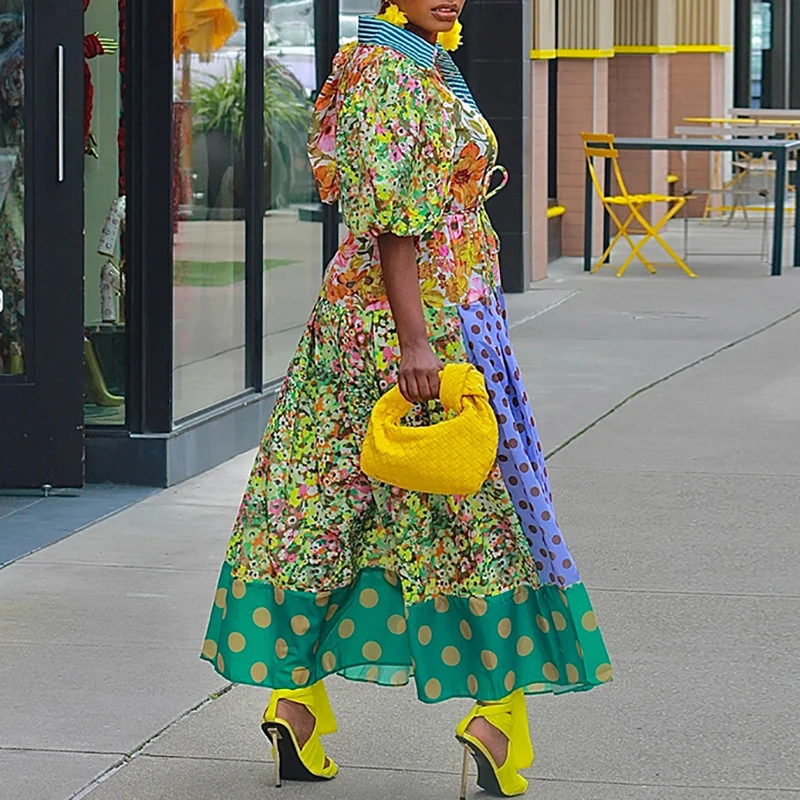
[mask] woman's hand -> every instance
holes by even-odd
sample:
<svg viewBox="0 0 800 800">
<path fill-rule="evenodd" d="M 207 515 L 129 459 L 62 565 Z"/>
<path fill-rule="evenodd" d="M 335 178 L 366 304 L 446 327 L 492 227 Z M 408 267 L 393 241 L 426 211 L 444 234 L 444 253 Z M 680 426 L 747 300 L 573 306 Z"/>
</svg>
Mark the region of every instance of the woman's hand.
<svg viewBox="0 0 800 800">
<path fill-rule="evenodd" d="M 412 403 L 419 403 L 439 399 L 440 389 L 440 374 L 444 366 L 431 348 L 429 343 L 426 341 L 417 346 L 403 348 L 399 372 L 399 389 L 404 398 Z"/>
</svg>

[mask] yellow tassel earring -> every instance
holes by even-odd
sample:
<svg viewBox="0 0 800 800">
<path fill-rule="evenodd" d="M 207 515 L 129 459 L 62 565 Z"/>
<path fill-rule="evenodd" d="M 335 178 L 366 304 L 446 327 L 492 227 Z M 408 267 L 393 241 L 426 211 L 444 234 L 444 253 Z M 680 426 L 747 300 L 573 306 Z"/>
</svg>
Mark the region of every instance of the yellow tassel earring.
<svg viewBox="0 0 800 800">
<path fill-rule="evenodd" d="M 408 23 L 408 19 L 404 13 L 394 4 L 390 4 L 383 13 L 379 14 L 376 18 L 400 27 L 404 27 Z"/>
<path fill-rule="evenodd" d="M 442 48 L 448 51 L 455 51 L 462 45 L 462 38 L 461 36 L 463 29 L 461 22 L 457 20 L 452 29 L 448 32 L 439 34 L 438 41 Z"/>
</svg>

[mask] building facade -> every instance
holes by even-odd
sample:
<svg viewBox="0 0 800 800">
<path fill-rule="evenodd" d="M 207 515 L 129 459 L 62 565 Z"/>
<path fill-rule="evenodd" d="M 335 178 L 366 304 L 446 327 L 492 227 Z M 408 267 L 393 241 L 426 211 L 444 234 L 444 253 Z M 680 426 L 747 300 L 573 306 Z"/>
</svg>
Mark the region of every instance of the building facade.
<svg viewBox="0 0 800 800">
<path fill-rule="evenodd" d="M 358 14 L 375 12 L 379 0 L 226 0 L 236 24 L 203 54 L 170 3 L 155 0 L 0 0 L 0 487 L 80 486 L 85 481 L 169 485 L 209 468 L 257 443 L 341 232 L 337 209 L 320 205 L 304 152 L 310 111 L 339 45 L 355 35 Z M 497 132 L 510 183 L 488 209 L 502 238 L 502 271 L 505 290 L 520 293 L 545 276 L 551 257 L 578 252 L 583 243 L 583 162 L 578 133 L 588 129 L 628 135 L 665 135 L 685 116 L 722 116 L 736 93 L 738 105 L 794 98 L 799 17 L 781 0 L 768 5 L 785 38 L 764 48 L 764 3 L 735 0 L 469 0 L 464 15 L 464 45 L 456 56 L 478 102 Z M 671 166 L 664 156 L 635 156 L 636 191 L 664 190 Z"/>
</svg>

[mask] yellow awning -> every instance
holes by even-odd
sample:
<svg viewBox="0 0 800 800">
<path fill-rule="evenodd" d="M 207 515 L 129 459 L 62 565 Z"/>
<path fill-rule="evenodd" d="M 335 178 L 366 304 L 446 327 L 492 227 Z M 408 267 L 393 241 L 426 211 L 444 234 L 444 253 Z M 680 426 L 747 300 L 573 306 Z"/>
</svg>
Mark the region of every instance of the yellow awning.
<svg viewBox="0 0 800 800">
<path fill-rule="evenodd" d="M 196 53 L 203 57 L 207 57 L 221 48 L 238 28 L 239 24 L 224 0 L 174 0 L 174 23 L 173 32 L 174 54 L 177 61 L 185 51 Z"/>
</svg>

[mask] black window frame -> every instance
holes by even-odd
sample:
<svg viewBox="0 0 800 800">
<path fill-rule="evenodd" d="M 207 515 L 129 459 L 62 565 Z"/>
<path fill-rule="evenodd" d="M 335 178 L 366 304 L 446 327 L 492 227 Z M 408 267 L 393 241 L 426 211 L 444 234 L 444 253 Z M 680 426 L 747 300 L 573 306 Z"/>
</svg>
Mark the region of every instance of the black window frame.
<svg viewBox="0 0 800 800">
<path fill-rule="evenodd" d="M 247 170 L 247 194 L 245 264 L 245 383 L 240 394 L 181 419 L 173 419 L 173 125 L 173 92 L 172 7 L 161 0 L 139 0 L 126 4 L 128 58 L 125 79 L 126 176 L 127 216 L 124 243 L 127 260 L 126 322 L 127 398 L 125 434 L 168 434 L 199 419 L 274 390 L 274 383 L 263 385 L 263 338 L 264 170 L 250 167 L 264 162 L 264 82 L 250 78 L 263 73 L 265 56 L 263 42 L 265 10 L 263 1 L 244 3 L 247 32 L 247 69 L 245 147 Z M 339 0 L 315 0 L 315 37 L 318 85 L 324 82 L 339 46 Z M 323 256 L 320 273 L 338 247 L 338 209 L 326 206 L 323 212 Z"/>
</svg>

